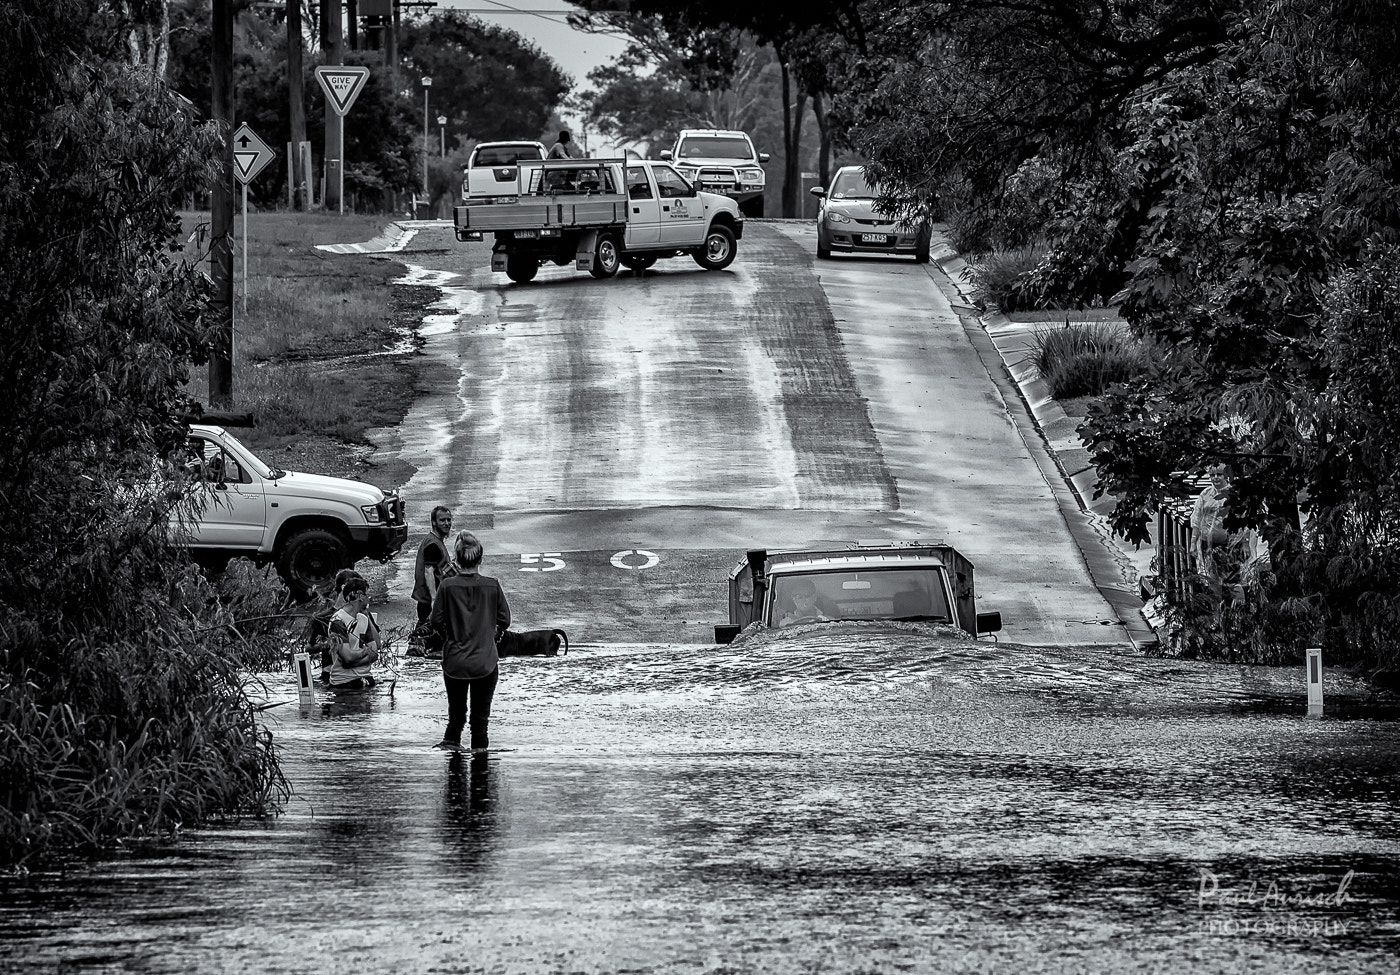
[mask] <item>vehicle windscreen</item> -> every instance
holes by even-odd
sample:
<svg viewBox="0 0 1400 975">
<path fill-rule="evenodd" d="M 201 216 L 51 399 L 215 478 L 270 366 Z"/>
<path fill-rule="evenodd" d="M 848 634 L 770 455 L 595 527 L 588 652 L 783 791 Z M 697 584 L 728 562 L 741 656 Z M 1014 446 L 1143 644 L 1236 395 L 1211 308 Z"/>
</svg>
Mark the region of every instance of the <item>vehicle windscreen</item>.
<svg viewBox="0 0 1400 975">
<path fill-rule="evenodd" d="M 939 574 L 935 568 L 886 568 L 775 575 L 771 583 L 771 625 L 780 627 L 824 620 L 896 620 L 953 622 Z"/>
<path fill-rule="evenodd" d="M 830 197 L 836 199 L 874 199 L 878 194 L 866 179 L 863 170 L 846 170 L 838 174 L 833 183 L 829 192 Z"/>
<path fill-rule="evenodd" d="M 544 158 L 539 148 L 534 145 L 520 145 L 479 148 L 472 165 L 479 167 L 513 165 L 520 160 L 538 160 Z"/>
<path fill-rule="evenodd" d="M 721 158 L 754 159 L 754 153 L 748 141 L 742 138 L 728 137 L 686 137 L 681 143 L 677 157 L 681 160 L 692 159 Z"/>
</svg>

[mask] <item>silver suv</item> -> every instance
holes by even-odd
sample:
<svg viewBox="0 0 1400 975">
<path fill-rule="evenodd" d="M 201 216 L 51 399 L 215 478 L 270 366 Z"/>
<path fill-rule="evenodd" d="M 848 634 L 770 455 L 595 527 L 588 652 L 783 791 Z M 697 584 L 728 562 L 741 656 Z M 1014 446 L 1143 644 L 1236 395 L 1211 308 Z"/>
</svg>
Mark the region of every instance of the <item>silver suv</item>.
<svg viewBox="0 0 1400 975">
<path fill-rule="evenodd" d="M 725 195 L 735 200 L 745 217 L 763 217 L 766 173 L 760 164 L 768 162 L 769 154 L 757 152 L 750 137 L 743 130 L 685 129 L 680 132 L 672 149 L 661 151 L 661 158 L 672 162 L 681 175 L 701 190 Z"/>
</svg>

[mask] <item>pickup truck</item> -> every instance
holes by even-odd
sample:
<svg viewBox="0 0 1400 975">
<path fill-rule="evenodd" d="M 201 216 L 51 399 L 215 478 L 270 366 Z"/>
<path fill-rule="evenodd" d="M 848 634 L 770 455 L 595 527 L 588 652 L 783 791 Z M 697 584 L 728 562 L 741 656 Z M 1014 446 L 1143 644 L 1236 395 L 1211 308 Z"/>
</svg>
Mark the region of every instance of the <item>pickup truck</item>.
<svg viewBox="0 0 1400 975">
<path fill-rule="evenodd" d="M 190 424 L 184 459 L 185 468 L 199 486 L 189 504 L 177 512 L 174 529 L 197 563 L 220 566 L 233 556 L 247 557 L 260 564 L 272 563 L 298 599 L 328 588 L 338 571 L 368 557 L 384 562 L 404 546 L 408 533 L 403 503 L 395 493 L 386 494 L 378 488 L 356 480 L 279 470 L 265 463 L 220 425 Z"/>
<path fill-rule="evenodd" d="M 472 148 L 463 171 L 462 193 L 464 202 L 513 202 L 516 195 L 518 164 L 521 160 L 543 160 L 547 153 L 541 142 L 517 141 L 513 142 L 487 142 L 478 144 Z"/>
<path fill-rule="evenodd" d="M 879 620 L 940 623 L 958 627 L 974 637 L 1002 629 L 999 612 L 977 613 L 972 563 L 947 544 L 912 542 L 858 542 L 839 549 L 780 551 L 750 550 L 729 575 L 729 623 L 715 626 L 715 643 L 730 644 L 741 631 L 756 623 L 766 630 L 822 621 Z"/>
<path fill-rule="evenodd" d="M 761 165 L 769 160 L 769 154 L 756 151 L 753 142 L 745 132 L 738 130 L 686 129 L 681 130 L 672 148 L 661 152 L 659 157 L 673 162 L 681 176 L 704 190 L 724 194 L 736 201 L 745 217 L 762 218 L 767 174 Z"/>
<path fill-rule="evenodd" d="M 472 202 L 453 208 L 457 240 L 482 240 L 487 233 L 493 234 L 492 271 L 504 271 L 513 282 L 530 282 L 545 261 L 561 266 L 571 263 L 598 278 L 610 278 L 623 266 L 641 272 L 662 258 L 689 254 L 705 270 L 722 270 L 734 260 L 744 221 L 736 203 L 724 196 L 698 191 L 665 162 L 632 159 L 560 159 L 519 162 L 514 201 Z"/>
</svg>

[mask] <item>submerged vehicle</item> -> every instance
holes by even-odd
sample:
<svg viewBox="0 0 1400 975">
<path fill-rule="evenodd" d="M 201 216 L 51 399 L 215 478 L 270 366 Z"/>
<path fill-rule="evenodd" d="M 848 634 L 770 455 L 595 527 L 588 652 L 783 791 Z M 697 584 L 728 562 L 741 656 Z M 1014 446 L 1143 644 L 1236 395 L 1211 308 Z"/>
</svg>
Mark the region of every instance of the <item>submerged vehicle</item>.
<svg viewBox="0 0 1400 975">
<path fill-rule="evenodd" d="M 728 644 L 743 630 L 756 623 L 767 629 L 829 621 L 891 621 L 940 623 L 960 628 L 972 636 L 1001 630 L 1000 612 L 977 613 L 972 563 L 950 546 L 942 543 L 902 542 L 858 542 L 839 549 L 780 551 L 750 550 L 729 575 L 729 623 L 715 626 L 715 643 Z"/>
</svg>

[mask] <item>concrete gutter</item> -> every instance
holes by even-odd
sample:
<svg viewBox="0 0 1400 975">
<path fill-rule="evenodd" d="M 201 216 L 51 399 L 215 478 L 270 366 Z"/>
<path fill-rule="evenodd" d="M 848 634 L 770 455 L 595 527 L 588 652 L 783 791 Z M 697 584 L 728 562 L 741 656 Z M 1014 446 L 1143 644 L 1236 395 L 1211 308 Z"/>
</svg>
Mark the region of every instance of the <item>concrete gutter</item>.
<svg viewBox="0 0 1400 975">
<path fill-rule="evenodd" d="M 422 230 L 453 226 L 452 221 L 440 220 L 403 220 L 391 224 L 380 234 L 368 241 L 360 243 L 322 244 L 316 245 L 317 249 L 333 254 L 359 254 L 392 253 L 400 251 Z"/>
<path fill-rule="evenodd" d="M 1149 570 L 1156 546 L 1148 545 L 1130 552 L 1108 527 L 1113 500 L 1106 496 L 1094 499 L 1097 474 L 1076 432 L 1077 424 L 1052 397 L 1033 364 L 1031 354 L 1035 325 L 1012 322 L 998 310 L 982 311 L 974 305 L 964 259 L 935 231 L 931 257 L 946 277 L 948 297 L 993 378 L 1016 394 L 1006 399 L 1019 426 L 1032 430 L 1035 436 L 1022 436 L 1028 448 L 1039 463 L 1097 588 L 1113 609 L 1138 649 L 1159 645 L 1159 637 L 1145 615 L 1137 582 Z M 990 366 L 1000 364 L 1001 377 Z"/>
</svg>

